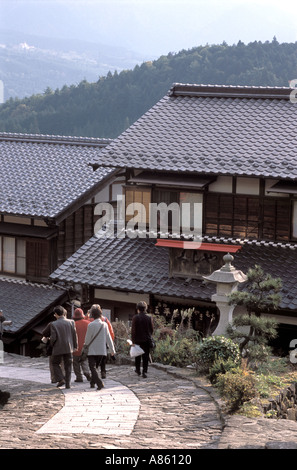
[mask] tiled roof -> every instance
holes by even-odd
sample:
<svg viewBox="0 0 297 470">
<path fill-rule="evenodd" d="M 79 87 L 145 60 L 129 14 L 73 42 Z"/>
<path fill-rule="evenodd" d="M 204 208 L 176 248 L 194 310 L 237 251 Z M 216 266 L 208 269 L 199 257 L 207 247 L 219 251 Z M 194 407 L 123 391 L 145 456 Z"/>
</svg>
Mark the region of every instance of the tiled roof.
<svg viewBox="0 0 297 470">
<path fill-rule="evenodd" d="M 124 290 L 134 292 L 199 300 L 210 300 L 214 290 L 213 284 L 206 283 L 196 279 L 188 280 L 181 278 L 169 278 L 169 250 L 165 247 L 155 247 L 156 239 L 146 238 L 98 238 L 94 236 L 50 276 L 51 280 L 86 284 L 103 288 Z M 297 276 L 296 272 L 297 258 L 297 246 L 247 241 L 241 241 L 242 248 L 234 256 L 233 266 L 246 273 L 249 268 L 253 267 L 257 264 L 261 265 L 265 272 L 269 273 L 274 277 L 280 277 L 283 282 L 281 309 L 297 310 Z M 239 243 L 238 240 L 225 239 L 225 243 Z M 206 238 L 204 241 L 223 243 L 223 240 L 210 240 Z"/>
<path fill-rule="evenodd" d="M 287 179 L 297 179 L 297 150 L 296 129 L 297 107 L 290 99 L 291 88 L 252 87 L 175 84 L 168 94 L 117 138 L 92 161 L 93 165 L 111 164 L 117 167 L 211 174 L 267 177 Z"/>
<path fill-rule="evenodd" d="M 141 293 L 147 293 L 173 296 L 181 298 L 185 297 L 190 299 L 201 298 L 209 299 L 212 291 L 212 286 L 206 285 L 201 280 L 193 280 L 189 282 L 185 279 L 168 278 L 169 262 L 169 252 L 167 248 L 155 247 L 156 239 L 127 238 L 122 239 L 116 238 L 112 239 L 104 238 L 99 239 L 94 236 L 49 277 L 53 280 L 62 280 L 68 282 L 82 283 L 104 288 L 117 289 Z"/>
<path fill-rule="evenodd" d="M 4 278 L 0 278 L 0 307 L 6 320 L 11 320 L 13 325 L 5 327 L 5 331 L 14 334 L 31 322 L 46 309 L 48 308 L 53 304 L 58 303 L 62 296 L 65 296 L 65 291 L 53 286 L 29 283 L 24 281 Z"/>
<path fill-rule="evenodd" d="M 0 213 L 20 215 L 35 217 L 43 217 L 54 218 L 86 193 L 97 187 L 103 179 L 112 173 L 113 168 L 99 168 L 95 173 L 89 163 L 101 150 L 111 142 L 110 140 L 55 136 L 11 134 L 1 132 L 0 137 L 0 185 L 1 189 L 0 204 Z"/>
</svg>

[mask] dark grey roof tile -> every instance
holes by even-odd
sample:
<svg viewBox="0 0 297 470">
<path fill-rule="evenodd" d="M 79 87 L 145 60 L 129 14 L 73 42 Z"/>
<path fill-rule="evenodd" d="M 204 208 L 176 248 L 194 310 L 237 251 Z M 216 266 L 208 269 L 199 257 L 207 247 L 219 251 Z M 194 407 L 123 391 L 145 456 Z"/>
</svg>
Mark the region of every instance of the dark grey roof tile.
<svg viewBox="0 0 297 470">
<path fill-rule="evenodd" d="M 127 237 L 123 239 L 100 239 L 93 237 L 89 242 L 79 249 L 76 258 L 72 257 L 61 266 L 50 276 L 55 281 L 75 282 L 105 288 L 125 290 L 133 292 L 144 292 L 149 294 L 162 295 L 200 300 L 211 300 L 211 296 L 214 292 L 214 286 L 195 279 L 188 283 L 182 278 L 169 278 L 169 252 L 166 247 L 155 247 L 156 239 L 131 239 Z M 265 272 L 269 273 L 274 277 L 280 277 L 283 282 L 283 287 L 281 308 L 297 310 L 297 276 L 296 272 L 297 258 L 297 246 L 287 246 L 282 244 L 254 242 L 242 242 L 242 248 L 237 252 L 233 263 L 236 268 L 246 272 L 256 264 L 260 264 Z M 222 239 L 210 240 L 217 243 L 229 242 Z M 94 264 L 91 275 L 89 269 L 91 259 Z"/>
<path fill-rule="evenodd" d="M 0 307 L 6 320 L 11 320 L 13 325 L 4 327 L 6 332 L 15 333 L 33 321 L 35 317 L 39 316 L 44 311 L 52 305 L 58 303 L 61 298 L 65 296 L 65 292 L 58 287 L 38 284 L 33 284 L 20 280 L 0 278 Z"/>
<path fill-rule="evenodd" d="M 295 125 L 297 109 L 289 100 L 290 88 L 235 87 L 218 87 L 213 93 L 214 86 L 184 85 L 175 85 L 169 96 L 164 97 L 106 149 L 93 162 L 105 164 L 104 158 L 111 154 L 114 166 L 186 172 L 247 175 L 297 179 Z M 288 159 L 292 163 L 289 169 L 287 163 Z M 265 158 L 269 163 L 263 165 Z M 203 154 L 208 160 L 202 159 Z M 187 159 L 190 154 L 193 158 Z"/>
<path fill-rule="evenodd" d="M 47 217 L 54 218 L 85 193 L 97 185 L 112 172 L 113 168 L 99 168 L 95 173 L 88 163 L 111 141 L 100 139 L 88 139 L 72 137 L 44 136 L 0 133 L 0 184 L 1 188 L 0 205 L 0 212 L 4 213 L 35 217 Z"/>
</svg>

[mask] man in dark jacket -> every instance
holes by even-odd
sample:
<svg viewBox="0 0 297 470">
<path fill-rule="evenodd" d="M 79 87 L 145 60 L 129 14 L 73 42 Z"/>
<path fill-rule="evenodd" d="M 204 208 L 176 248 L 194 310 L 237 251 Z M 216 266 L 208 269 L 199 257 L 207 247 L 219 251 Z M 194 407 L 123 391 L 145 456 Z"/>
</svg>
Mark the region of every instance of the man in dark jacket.
<svg viewBox="0 0 297 470">
<path fill-rule="evenodd" d="M 72 355 L 78 346 L 78 341 L 74 321 L 66 318 L 66 311 L 62 306 L 58 306 L 54 310 L 55 321 L 51 323 L 50 343 L 53 348 L 52 353 L 52 363 L 55 377 L 58 382 L 57 387 L 59 387 L 65 384 L 66 388 L 70 388 L 72 361 Z M 61 362 L 64 361 L 65 377 L 64 376 L 61 367 Z"/>
<path fill-rule="evenodd" d="M 142 375 L 145 379 L 147 377 L 147 373 L 149 360 L 150 344 L 150 339 L 153 332 L 153 326 L 152 319 L 147 313 L 147 306 L 146 302 L 139 302 L 136 307 L 137 313 L 132 319 L 132 330 L 131 328 L 132 345 L 136 344 L 140 346 L 145 353 L 135 358 L 135 372 L 139 375 L 141 375 L 140 366 L 141 368 L 141 358 L 142 360 L 143 371 Z"/>
</svg>

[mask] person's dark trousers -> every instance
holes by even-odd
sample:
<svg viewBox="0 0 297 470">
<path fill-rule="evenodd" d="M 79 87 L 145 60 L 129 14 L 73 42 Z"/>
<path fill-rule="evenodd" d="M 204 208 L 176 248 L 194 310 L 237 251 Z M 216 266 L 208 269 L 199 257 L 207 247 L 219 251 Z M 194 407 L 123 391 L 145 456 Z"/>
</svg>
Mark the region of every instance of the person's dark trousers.
<svg viewBox="0 0 297 470">
<path fill-rule="evenodd" d="M 140 373 L 141 363 L 141 359 L 142 361 L 143 373 L 145 373 L 146 374 L 148 370 L 149 356 L 150 350 L 150 343 L 148 342 L 142 342 L 137 344 L 143 349 L 144 353 L 144 354 L 141 355 L 136 357 L 135 360 L 135 368 L 137 373 Z"/>
<path fill-rule="evenodd" d="M 66 387 L 70 387 L 71 378 L 72 362 L 72 355 L 73 354 L 69 353 L 68 354 L 54 355 L 52 357 L 52 363 L 55 380 L 58 382 L 65 380 L 66 384 Z M 65 372 L 65 377 L 62 371 L 61 366 L 62 361 L 63 361 Z"/>
<path fill-rule="evenodd" d="M 106 368 L 107 356 L 102 356 L 100 367 L 101 369 L 101 377 L 104 378 L 106 377 Z"/>
<path fill-rule="evenodd" d="M 96 384 L 99 389 L 103 387 L 104 385 L 101 379 L 98 374 L 97 370 L 101 363 L 101 361 L 104 356 L 98 355 L 89 355 L 88 358 L 89 366 L 91 374 L 91 380 L 90 384 L 91 386 L 95 384 Z"/>
</svg>

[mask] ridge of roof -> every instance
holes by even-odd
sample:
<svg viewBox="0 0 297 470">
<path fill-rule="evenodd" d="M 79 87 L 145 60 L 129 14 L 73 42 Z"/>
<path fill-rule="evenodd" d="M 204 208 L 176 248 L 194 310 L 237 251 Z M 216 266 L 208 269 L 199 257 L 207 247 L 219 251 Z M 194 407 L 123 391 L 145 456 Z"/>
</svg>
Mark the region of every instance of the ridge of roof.
<svg viewBox="0 0 297 470">
<path fill-rule="evenodd" d="M 229 85 L 194 84 L 174 83 L 167 94 L 170 96 L 182 96 L 205 97 L 239 98 L 278 99 L 290 99 L 290 94 L 294 88 L 288 87 L 276 87 Z"/>
<path fill-rule="evenodd" d="M 23 142 L 55 144 L 66 145 L 81 146 L 100 147 L 104 147 L 110 143 L 114 139 L 89 137 L 71 136 L 54 135 L 36 134 L 18 133 L 14 133 L 0 132 L 0 141 L 4 141 Z"/>
<path fill-rule="evenodd" d="M 242 246 L 247 245 L 263 246 L 267 247 L 282 248 L 293 250 L 297 250 L 297 242 L 287 242 L 267 240 L 232 237 L 217 236 L 215 235 L 202 235 L 198 241 L 202 243 L 221 244 L 233 244 Z M 132 239 L 136 238 L 143 239 L 149 239 L 157 241 L 160 240 L 177 240 L 193 242 L 197 242 L 192 234 L 178 236 L 174 233 L 166 233 L 158 231 L 158 232 L 136 229 L 122 229 L 116 238 L 122 239 L 125 238 Z M 96 233 L 90 240 L 104 238 L 104 230 L 99 237 Z M 136 236 L 131 236 L 132 232 Z"/>
<path fill-rule="evenodd" d="M 65 290 L 62 286 L 58 286 L 55 284 L 46 284 L 30 282 L 20 278 L 20 279 L 5 277 L 0 277 L 0 282 L 2 282 L 10 284 L 14 284 L 22 286 L 29 286 L 42 290 L 50 291 L 55 290 Z"/>
</svg>

